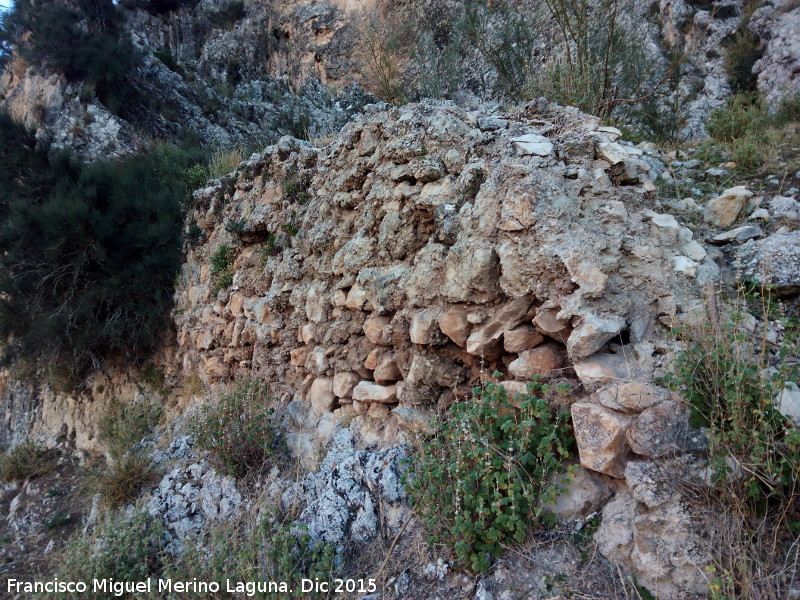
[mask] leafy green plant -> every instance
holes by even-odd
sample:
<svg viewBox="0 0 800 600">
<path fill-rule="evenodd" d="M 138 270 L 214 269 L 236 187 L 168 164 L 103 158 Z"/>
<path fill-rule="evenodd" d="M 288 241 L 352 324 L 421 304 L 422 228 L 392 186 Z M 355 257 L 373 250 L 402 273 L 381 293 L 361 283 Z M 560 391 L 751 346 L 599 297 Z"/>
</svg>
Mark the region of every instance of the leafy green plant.
<svg viewBox="0 0 800 600">
<path fill-rule="evenodd" d="M 572 437 L 567 413 L 553 414 L 545 401 L 534 394 L 547 392 L 548 387 L 535 381 L 528 386 L 528 393 L 509 400 L 504 387 L 490 382 L 474 389 L 472 397 L 454 404 L 445 418 L 436 424 L 436 432 L 424 439 L 406 475 L 406 485 L 415 509 L 432 534 L 432 539 L 453 545 L 460 562 L 474 571 L 485 571 L 491 558 L 499 555 L 505 543 L 511 540 L 522 541 L 529 526 L 553 518 L 541 511 L 542 504 L 553 503 L 559 490 L 558 482 L 553 482 L 553 477 L 561 469 L 561 461 L 569 457 Z"/>
<path fill-rule="evenodd" d="M 136 157 L 118 161 L 86 164 L 54 151 L 6 114 L 0 114 L 0 245 L 4 250 L 0 257 L 0 332 L 5 358 L 27 360 L 59 376 L 66 386 L 73 385 L 110 355 L 136 360 L 151 350 L 166 321 L 173 294 L 172 282 L 180 264 L 181 200 L 186 192 L 180 180 L 180 166 L 188 155 L 177 150 L 161 146 Z"/>
<path fill-rule="evenodd" d="M 8 482 L 20 481 L 30 477 L 37 477 L 47 475 L 55 469 L 55 461 L 57 457 L 56 450 L 47 448 L 29 439 L 15 446 L 10 450 L 0 455 L 0 480 Z"/>
<path fill-rule="evenodd" d="M 162 548 L 163 527 L 159 518 L 152 517 L 144 510 L 139 509 L 129 515 L 110 511 L 98 521 L 90 535 L 85 535 L 78 531 L 68 542 L 62 551 L 56 555 L 52 563 L 53 575 L 63 581 L 83 581 L 89 583 L 86 594 L 80 594 L 81 600 L 106 600 L 110 594 L 101 590 L 93 590 L 92 579 L 112 579 L 116 581 L 144 581 L 149 577 L 157 577 L 161 574 L 165 557 Z M 60 594 L 52 594 L 51 598 L 64 597 Z M 132 593 L 122 597 L 133 598 Z"/>
<path fill-rule="evenodd" d="M 274 453 L 275 434 L 270 421 L 271 411 L 266 405 L 269 401 L 268 386 L 250 376 L 237 379 L 219 398 L 208 399 L 197 416 L 192 419 L 190 428 L 199 449 L 207 451 L 212 464 L 229 475 L 240 478 L 257 469 L 264 467 Z"/>
<path fill-rule="evenodd" d="M 169 565 L 166 574 L 176 580 L 196 578 L 205 581 L 263 581 L 287 584 L 289 591 L 255 592 L 247 597 L 282 600 L 329 597 L 326 593 L 301 591 L 300 579 L 332 581 L 337 571 L 334 546 L 312 540 L 304 525 L 283 522 L 277 515 L 265 513 L 250 524 L 241 519 L 232 526 L 229 522 L 212 528 L 204 539 L 191 540 L 186 544 L 183 554 Z M 178 594 L 177 599 L 191 598 Z"/>
<path fill-rule="evenodd" d="M 71 523 L 71 517 L 69 513 L 60 511 L 54 514 L 51 518 L 44 521 L 43 524 L 43 528 L 48 531 L 52 531 L 70 523 Z"/>
<path fill-rule="evenodd" d="M 233 282 L 233 277 L 235 272 L 233 268 L 235 257 L 233 250 L 227 244 L 221 244 L 212 255 L 210 260 L 211 266 L 212 294 L 213 295 L 220 291 L 228 288 Z"/>
</svg>

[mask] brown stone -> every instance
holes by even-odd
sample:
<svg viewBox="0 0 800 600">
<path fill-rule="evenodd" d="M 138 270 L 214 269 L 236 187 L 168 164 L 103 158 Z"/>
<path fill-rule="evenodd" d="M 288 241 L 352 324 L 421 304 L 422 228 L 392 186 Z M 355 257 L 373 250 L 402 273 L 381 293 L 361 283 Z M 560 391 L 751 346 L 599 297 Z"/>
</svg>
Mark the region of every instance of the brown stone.
<svg viewBox="0 0 800 600">
<path fill-rule="evenodd" d="M 367 413 L 369 417 L 376 419 L 384 419 L 388 416 L 390 411 L 389 407 L 384 404 L 378 403 L 374 403 L 369 406 Z"/>
<path fill-rule="evenodd" d="M 601 385 L 630 378 L 629 370 L 626 366 L 626 362 L 624 356 L 606 353 L 599 353 L 586 359 L 574 363 L 573 367 L 577 375 L 585 387 L 590 390 L 595 389 Z"/>
<path fill-rule="evenodd" d="M 610 475 L 622 479 L 629 452 L 625 434 L 633 419 L 629 416 L 598 405 L 586 403 L 574 403 L 571 408 L 574 431 L 580 457 L 580 462 L 583 467 Z"/>
<path fill-rule="evenodd" d="M 332 388 L 334 395 L 340 398 L 351 398 L 353 388 L 361 381 L 361 377 L 357 374 L 353 372 L 339 372 L 334 375 Z"/>
<path fill-rule="evenodd" d="M 308 356 L 309 352 L 309 348 L 305 346 L 297 348 L 290 350 L 290 360 L 292 365 L 298 367 L 304 366 Z"/>
<path fill-rule="evenodd" d="M 372 371 L 377 368 L 379 360 L 382 355 L 386 350 L 383 348 L 374 348 L 368 355 L 364 363 L 364 367 Z"/>
<path fill-rule="evenodd" d="M 367 319 L 363 327 L 365 334 L 370 341 L 374 344 L 389 345 L 391 342 L 391 331 L 389 327 L 390 319 L 384 316 L 379 316 Z"/>
<path fill-rule="evenodd" d="M 534 318 L 533 322 L 537 329 L 543 333 L 560 341 L 564 342 L 568 339 L 571 329 L 568 321 L 557 318 L 558 309 L 540 309 Z"/>
<path fill-rule="evenodd" d="M 391 403 L 397 402 L 395 385 L 387 386 L 383 386 L 374 382 L 366 381 L 361 381 L 353 390 L 353 400 L 361 402 L 368 402 Z"/>
<path fill-rule="evenodd" d="M 521 379 L 530 379 L 535 375 L 544 376 L 553 375 L 555 371 L 563 366 L 565 361 L 565 357 L 563 351 L 563 347 L 555 343 L 549 343 L 520 353 L 518 358 L 509 365 L 509 372 L 514 376 Z"/>
<path fill-rule="evenodd" d="M 447 311 L 438 317 L 438 323 L 441 331 L 455 343 L 464 348 L 467 340 L 473 325 L 468 321 L 468 310 L 463 306 L 457 305 L 452 307 Z"/>
<path fill-rule="evenodd" d="M 499 341 L 504 332 L 512 329 L 521 323 L 532 303 L 530 299 L 522 297 L 511 301 L 496 310 L 494 314 L 484 323 L 474 329 L 468 338 L 466 344 L 467 352 L 476 356 L 497 357 L 501 352 Z"/>
<path fill-rule="evenodd" d="M 409 335 L 412 343 L 418 344 L 431 345 L 441 344 L 445 342 L 444 336 L 437 322 L 438 316 L 438 311 L 434 309 L 428 309 L 416 313 L 411 320 L 411 324 L 409 330 Z"/>
<path fill-rule="evenodd" d="M 319 416 L 332 411 L 336 405 L 336 398 L 332 389 L 332 379 L 328 377 L 317 377 L 310 387 L 307 399 L 311 402 L 312 410 Z"/>
<path fill-rule="evenodd" d="M 383 384 L 391 384 L 403 378 L 395 358 L 395 353 L 390 351 L 382 354 L 374 370 L 373 377 L 376 383 Z"/>
<path fill-rule="evenodd" d="M 533 327 L 529 325 L 522 325 L 512 330 L 507 331 L 503 334 L 504 348 L 507 352 L 516 353 L 533 348 L 540 344 L 544 341 L 545 337 Z"/>
<path fill-rule="evenodd" d="M 217 379 L 226 377 L 228 374 L 228 368 L 220 357 L 216 356 L 212 356 L 205 360 L 204 367 L 204 371 L 209 378 Z"/>
</svg>

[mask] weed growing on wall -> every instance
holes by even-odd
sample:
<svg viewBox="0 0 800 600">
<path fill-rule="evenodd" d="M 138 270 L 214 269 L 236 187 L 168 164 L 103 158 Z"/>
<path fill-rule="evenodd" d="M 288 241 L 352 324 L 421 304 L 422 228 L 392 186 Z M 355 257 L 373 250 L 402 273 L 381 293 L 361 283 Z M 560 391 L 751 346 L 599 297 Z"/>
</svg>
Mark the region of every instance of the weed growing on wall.
<svg viewBox="0 0 800 600">
<path fill-rule="evenodd" d="M 542 513 L 541 506 L 554 501 L 560 487 L 552 479 L 560 469 L 562 461 L 569 457 L 573 439 L 567 413 L 553 414 L 546 401 L 536 395 L 547 391 L 548 386 L 534 382 L 529 385 L 527 394 L 510 399 L 502 386 L 490 382 L 474 389 L 472 396 L 454 404 L 447 415 L 436 426 L 436 432 L 423 440 L 407 476 L 407 487 L 415 509 L 431 533 L 431 539 L 452 545 L 461 563 L 474 571 L 486 571 L 492 557 L 498 556 L 507 542 L 521 542 L 530 525 L 552 518 Z"/>
</svg>

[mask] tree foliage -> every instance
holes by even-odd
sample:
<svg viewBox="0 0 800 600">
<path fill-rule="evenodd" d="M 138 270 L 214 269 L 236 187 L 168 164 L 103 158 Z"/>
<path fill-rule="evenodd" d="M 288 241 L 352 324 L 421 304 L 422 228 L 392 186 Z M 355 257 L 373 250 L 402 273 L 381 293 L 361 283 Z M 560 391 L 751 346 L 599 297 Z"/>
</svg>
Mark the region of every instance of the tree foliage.
<svg viewBox="0 0 800 600">
<path fill-rule="evenodd" d="M 124 104 L 136 95 L 129 79 L 140 59 L 124 26 L 122 14 L 111 0 L 75 0 L 67 4 L 52 0 L 17 0 L 13 8 L 3 16 L 0 26 L 0 43 L 6 55 L 14 48 L 22 58 L 32 65 L 43 65 L 63 75 L 69 80 L 93 87 L 99 99 L 113 112 L 119 112 Z"/>
<path fill-rule="evenodd" d="M 85 164 L 53 149 L 5 115 L 0 115 L 0 246 L 4 251 L 0 258 L 0 339 L 6 342 L 6 358 L 16 357 L 54 368 L 74 379 L 112 353 L 134 359 L 152 346 L 165 321 L 180 260 L 181 201 L 186 193 L 181 178 L 183 167 L 189 159 L 188 154 L 163 147 L 123 161 Z"/>
</svg>

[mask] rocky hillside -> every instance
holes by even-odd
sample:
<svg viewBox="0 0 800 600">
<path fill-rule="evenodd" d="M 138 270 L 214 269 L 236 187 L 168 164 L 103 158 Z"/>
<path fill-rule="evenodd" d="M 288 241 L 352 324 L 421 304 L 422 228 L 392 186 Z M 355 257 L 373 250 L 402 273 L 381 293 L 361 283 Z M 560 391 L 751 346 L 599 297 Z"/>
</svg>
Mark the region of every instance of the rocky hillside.
<svg viewBox="0 0 800 600">
<path fill-rule="evenodd" d="M 84 581 L 90 586 L 67 597 L 108 598 L 115 589 L 91 587 L 93 578 L 126 582 L 195 582 L 185 589 L 128 590 L 131 598 L 585 599 L 800 598 L 797 549 L 800 524 L 800 391 L 799 384 L 800 125 L 796 3 L 699 2 L 597 3 L 628 41 L 605 46 L 610 53 L 637 50 L 648 66 L 646 79 L 634 83 L 616 66 L 608 84 L 568 106 L 558 67 L 571 69 L 560 8 L 581 3 L 426 2 L 126 3 L 116 9 L 140 60 L 125 79 L 131 94 L 117 107 L 107 81 L 56 72 L 53 60 L 32 65 L 38 25 L 12 39 L 0 84 L 8 140 L 0 140 L 0 238 L 8 248 L 0 261 L 0 323 L 7 357 L 0 375 L 0 581 L 9 598 L 34 597 L 20 581 Z M 210 148 L 257 148 L 207 166 L 190 151 L 150 142 L 185 140 L 193 135 Z M 12 326 L 24 293 L 44 323 L 28 336 Z M 523 45 L 544 66 L 534 71 L 508 52 Z M 467 60 L 460 79 L 442 83 L 448 60 Z M 655 95 L 628 102 L 647 80 Z M 302 584 L 342 579 L 342 590 Z M 89 17 L 81 32 L 109 33 Z M 616 39 L 586 28 L 593 44 Z M 415 45 L 395 43 L 397 33 L 414 34 Z M 37 140 L 13 120 L 37 126 Z M 42 281 L 27 282 L 51 260 Z M 525 9 L 542 20 L 518 21 Z M 441 61 L 424 53 L 431 41 Z"/>
</svg>

